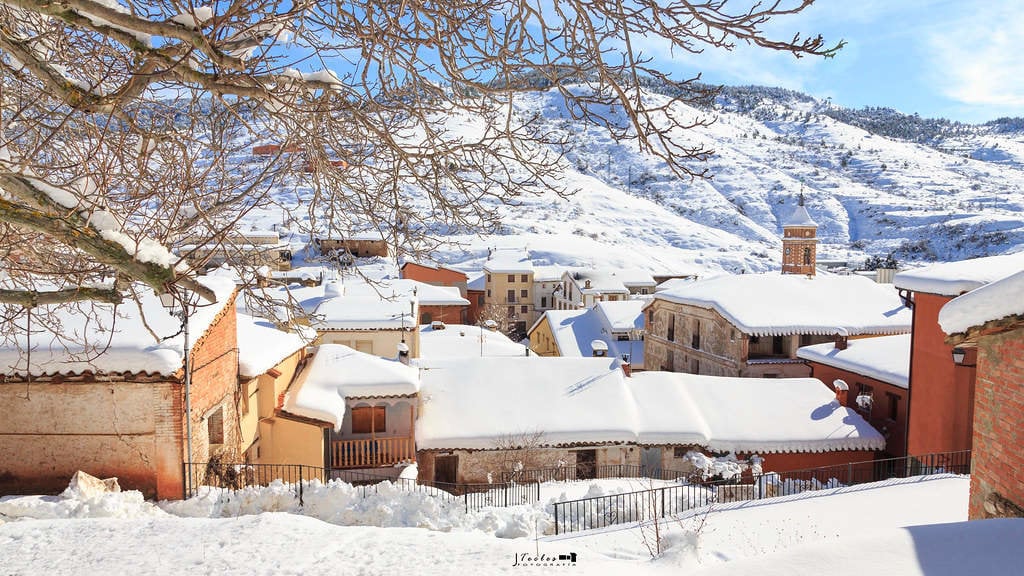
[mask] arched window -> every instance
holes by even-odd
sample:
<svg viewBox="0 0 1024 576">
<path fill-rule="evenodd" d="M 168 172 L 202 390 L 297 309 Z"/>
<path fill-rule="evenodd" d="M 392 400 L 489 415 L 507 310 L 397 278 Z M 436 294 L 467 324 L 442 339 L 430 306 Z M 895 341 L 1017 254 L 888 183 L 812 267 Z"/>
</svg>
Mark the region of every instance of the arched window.
<svg viewBox="0 0 1024 576">
<path fill-rule="evenodd" d="M 811 265 L 811 248 L 805 246 L 804 251 L 804 265 Z"/>
</svg>

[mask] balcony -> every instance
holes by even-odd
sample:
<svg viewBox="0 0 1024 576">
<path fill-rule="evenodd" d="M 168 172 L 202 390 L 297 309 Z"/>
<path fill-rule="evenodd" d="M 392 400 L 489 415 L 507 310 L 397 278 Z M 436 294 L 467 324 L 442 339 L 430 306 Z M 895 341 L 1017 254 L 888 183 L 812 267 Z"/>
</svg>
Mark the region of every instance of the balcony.
<svg viewBox="0 0 1024 576">
<path fill-rule="evenodd" d="M 331 468 L 366 468 L 384 466 L 391 466 L 401 462 L 415 460 L 415 445 L 413 437 L 389 437 L 354 440 L 336 440 L 331 442 Z"/>
</svg>

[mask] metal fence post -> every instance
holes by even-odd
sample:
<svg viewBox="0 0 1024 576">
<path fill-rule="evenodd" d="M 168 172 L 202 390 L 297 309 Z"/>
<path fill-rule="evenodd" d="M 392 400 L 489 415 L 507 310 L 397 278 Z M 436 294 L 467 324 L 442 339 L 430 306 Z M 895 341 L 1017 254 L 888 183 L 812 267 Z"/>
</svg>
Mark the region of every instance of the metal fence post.
<svg viewBox="0 0 1024 576">
<path fill-rule="evenodd" d="M 300 506 L 304 506 L 303 493 L 303 466 L 299 466 L 299 498 Z"/>
<path fill-rule="evenodd" d="M 555 535 L 559 535 L 559 507 L 560 509 L 559 503 L 555 503 L 554 508 Z"/>
<path fill-rule="evenodd" d="M 661 492 L 661 508 L 662 512 L 661 516 L 662 518 L 666 517 L 665 498 L 665 494 L 666 490 L 664 487 Z"/>
</svg>

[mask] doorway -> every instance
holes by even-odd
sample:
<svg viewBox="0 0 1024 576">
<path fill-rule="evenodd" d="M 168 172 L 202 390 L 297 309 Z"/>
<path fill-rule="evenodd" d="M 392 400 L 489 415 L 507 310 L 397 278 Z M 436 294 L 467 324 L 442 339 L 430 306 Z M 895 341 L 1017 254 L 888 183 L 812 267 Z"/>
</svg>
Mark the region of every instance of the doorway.
<svg viewBox="0 0 1024 576">
<path fill-rule="evenodd" d="M 575 452 L 576 456 L 576 479 L 581 480 L 596 479 L 596 450 L 590 450 L 580 450 Z"/>
</svg>

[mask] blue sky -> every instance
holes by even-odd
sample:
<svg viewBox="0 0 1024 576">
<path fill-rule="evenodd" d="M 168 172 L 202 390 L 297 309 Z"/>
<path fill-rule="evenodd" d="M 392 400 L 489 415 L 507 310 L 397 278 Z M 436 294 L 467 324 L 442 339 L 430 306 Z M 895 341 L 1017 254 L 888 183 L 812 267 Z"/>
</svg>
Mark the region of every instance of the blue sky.
<svg viewBox="0 0 1024 576">
<path fill-rule="evenodd" d="M 790 55 L 742 45 L 730 53 L 719 51 L 693 56 L 670 55 L 656 42 L 645 47 L 663 65 L 684 74 L 702 71 L 707 82 L 730 84 L 762 84 L 799 90 L 820 98 L 831 97 L 833 103 L 849 107 L 885 106 L 927 117 L 941 117 L 970 122 L 981 122 L 1003 116 L 1024 116 L 1024 2 L 1018 0 L 819 0 L 799 15 L 776 18 L 765 27 L 777 39 L 789 39 L 795 32 L 821 34 L 829 41 L 845 40 L 847 45 L 834 59 L 807 58 L 797 60 Z"/>
</svg>

